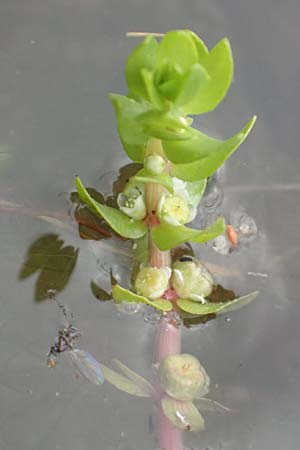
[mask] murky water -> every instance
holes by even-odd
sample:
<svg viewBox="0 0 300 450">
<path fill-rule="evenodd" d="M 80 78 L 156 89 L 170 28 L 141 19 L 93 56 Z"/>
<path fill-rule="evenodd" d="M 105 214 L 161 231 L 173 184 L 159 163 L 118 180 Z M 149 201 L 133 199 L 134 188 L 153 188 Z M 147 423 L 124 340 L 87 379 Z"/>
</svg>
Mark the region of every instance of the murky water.
<svg viewBox="0 0 300 450">
<path fill-rule="evenodd" d="M 133 315 L 123 315 L 111 302 L 99 301 L 95 295 L 95 285 L 109 286 L 109 266 L 122 267 L 122 277 L 129 269 L 128 244 L 117 241 L 80 240 L 77 227 L 68 214 L 74 175 L 79 173 L 86 185 L 100 189 L 103 174 L 113 172 L 127 162 L 118 140 L 112 108 L 107 99 L 107 92 L 124 92 L 123 64 L 134 42 L 124 37 L 125 32 L 139 30 L 164 31 L 171 28 L 191 28 L 203 37 L 210 47 L 226 34 L 230 39 L 235 57 L 235 81 L 226 99 L 217 111 L 201 118 L 201 128 L 217 136 L 229 136 L 257 112 L 258 121 L 252 134 L 220 173 L 219 181 L 224 191 L 222 209 L 226 215 L 243 208 L 255 220 L 258 227 L 258 239 L 227 256 L 218 254 L 210 247 L 196 248 L 196 253 L 218 270 L 217 278 L 224 286 L 241 294 L 257 289 L 261 291 L 259 298 L 246 309 L 183 331 L 183 350 L 198 357 L 211 377 L 213 398 L 240 411 L 238 415 L 205 413 L 207 430 L 200 434 L 186 433 L 186 449 L 233 450 L 298 449 L 300 400 L 298 260 L 299 256 L 299 147 L 298 138 L 300 50 L 298 21 L 300 6 L 296 0 L 277 2 L 270 0 L 186 1 L 55 0 L 51 2 L 8 0 L 0 4 L 0 177 L 1 263 L 0 326 L 0 450 L 88 450 L 150 450 L 158 448 L 152 428 L 154 409 L 152 401 L 130 397 L 107 384 L 97 387 L 78 375 L 66 353 L 62 354 L 55 369 L 46 367 L 46 355 L 56 336 L 61 317 L 55 302 L 45 299 L 49 289 L 59 289 L 58 300 L 71 308 L 75 325 L 82 333 L 78 346 L 105 363 L 116 357 L 145 377 L 149 377 L 155 328 L 151 321 L 144 322 L 143 310 Z M 48 270 L 34 272 L 33 268 L 42 265 Z M 107 189 L 114 178 L 106 177 Z"/>
</svg>

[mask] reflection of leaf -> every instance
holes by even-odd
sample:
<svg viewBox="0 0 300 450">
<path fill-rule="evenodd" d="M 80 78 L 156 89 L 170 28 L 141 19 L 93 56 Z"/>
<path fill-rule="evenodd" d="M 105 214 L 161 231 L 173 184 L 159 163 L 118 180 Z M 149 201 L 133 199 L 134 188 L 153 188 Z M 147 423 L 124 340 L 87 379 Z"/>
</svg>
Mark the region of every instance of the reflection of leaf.
<svg viewBox="0 0 300 450">
<path fill-rule="evenodd" d="M 166 416 L 176 428 L 189 431 L 201 431 L 205 429 L 204 420 L 199 411 L 191 401 L 181 401 L 168 397 L 164 397 L 161 401 L 163 411 Z"/>
<path fill-rule="evenodd" d="M 254 291 L 254 292 L 227 302 L 223 303 L 218 302 L 210 303 L 206 303 L 202 304 L 188 299 L 179 299 L 177 302 L 178 307 L 183 310 L 191 314 L 197 314 L 201 315 L 212 314 L 218 314 L 227 313 L 241 308 L 245 306 L 256 298 L 260 291 Z"/>
<path fill-rule="evenodd" d="M 170 301 L 162 299 L 150 301 L 145 297 L 136 294 L 126 289 L 125 289 L 118 285 L 112 285 L 112 294 L 114 299 L 116 303 L 126 302 L 131 303 L 144 303 L 162 311 L 168 311 L 172 310 L 172 304 Z"/>
<path fill-rule="evenodd" d="M 232 300 L 236 298 L 234 291 L 225 289 L 220 285 L 215 285 L 212 292 L 208 297 L 209 302 L 226 302 Z"/>
<path fill-rule="evenodd" d="M 35 300 L 40 301 L 49 298 L 51 291 L 59 292 L 64 289 L 68 282 L 76 264 L 78 254 L 78 250 L 71 246 L 64 246 L 64 241 L 59 239 L 59 236 L 54 234 L 48 234 L 42 236 L 33 243 L 28 252 L 27 258 L 22 267 L 19 276 L 20 279 L 24 279 L 30 276 L 36 272 L 40 272 L 36 285 L 35 294 Z"/>
<path fill-rule="evenodd" d="M 145 389 L 131 380 L 106 366 L 101 363 L 101 368 L 105 378 L 108 382 L 118 389 L 131 395 L 139 397 L 152 397 L 148 390 Z"/>
<path fill-rule="evenodd" d="M 98 300 L 103 301 L 107 301 L 112 300 L 112 295 L 107 292 L 97 285 L 95 282 L 91 281 L 90 287 L 93 294 Z"/>
</svg>

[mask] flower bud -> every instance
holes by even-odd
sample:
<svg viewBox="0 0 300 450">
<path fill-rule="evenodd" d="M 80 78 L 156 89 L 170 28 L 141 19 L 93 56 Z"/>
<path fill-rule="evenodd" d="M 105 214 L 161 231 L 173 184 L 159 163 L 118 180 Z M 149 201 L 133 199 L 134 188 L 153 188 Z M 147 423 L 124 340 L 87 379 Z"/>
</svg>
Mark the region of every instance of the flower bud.
<svg viewBox="0 0 300 450">
<path fill-rule="evenodd" d="M 168 355 L 162 362 L 159 367 L 158 374 L 160 385 L 168 395 L 178 400 L 192 400 L 196 398 L 200 398 L 208 393 L 210 380 L 206 372 L 198 360 L 198 359 L 191 355 L 187 354 Z"/>
<path fill-rule="evenodd" d="M 153 154 L 148 156 L 145 159 L 144 165 L 146 170 L 150 172 L 151 174 L 156 175 L 161 174 L 164 170 L 166 166 L 166 163 L 162 156 L 155 154 Z"/>
<path fill-rule="evenodd" d="M 127 194 L 121 193 L 118 195 L 117 202 L 120 210 L 130 217 L 135 220 L 141 220 L 145 218 L 147 212 L 146 207 L 144 200 L 143 195 L 139 190 L 134 188 Z"/>
<path fill-rule="evenodd" d="M 160 298 L 168 287 L 169 280 L 171 275 L 171 269 L 168 267 L 159 268 L 153 267 L 144 267 L 140 269 L 140 270 L 135 281 L 135 287 L 137 294 L 142 295 L 145 297 L 152 299 L 156 299 Z"/>
<path fill-rule="evenodd" d="M 198 262 L 194 261 L 176 261 L 173 266 L 171 283 L 173 288 L 179 296 L 181 298 L 189 299 L 203 303 L 205 302 L 205 297 L 209 296 L 213 289 L 213 278 L 204 266 Z"/>
</svg>

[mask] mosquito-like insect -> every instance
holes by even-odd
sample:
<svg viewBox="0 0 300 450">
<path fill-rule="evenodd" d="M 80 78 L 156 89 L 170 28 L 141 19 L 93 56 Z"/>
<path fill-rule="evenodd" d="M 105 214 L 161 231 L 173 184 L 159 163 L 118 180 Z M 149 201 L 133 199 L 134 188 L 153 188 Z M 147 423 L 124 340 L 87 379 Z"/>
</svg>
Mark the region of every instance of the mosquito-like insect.
<svg viewBox="0 0 300 450">
<path fill-rule="evenodd" d="M 59 329 L 58 334 L 54 343 L 50 348 L 47 355 L 47 366 L 50 368 L 55 368 L 57 363 L 57 356 L 61 353 L 67 351 L 72 361 L 76 367 L 85 378 L 94 384 L 99 385 L 104 382 L 104 375 L 103 375 L 100 363 L 87 351 L 74 348 L 77 340 L 81 336 L 81 332 L 71 323 L 73 316 L 66 306 L 59 303 L 55 297 L 53 298 L 62 312 L 64 319 L 64 325 Z"/>
</svg>

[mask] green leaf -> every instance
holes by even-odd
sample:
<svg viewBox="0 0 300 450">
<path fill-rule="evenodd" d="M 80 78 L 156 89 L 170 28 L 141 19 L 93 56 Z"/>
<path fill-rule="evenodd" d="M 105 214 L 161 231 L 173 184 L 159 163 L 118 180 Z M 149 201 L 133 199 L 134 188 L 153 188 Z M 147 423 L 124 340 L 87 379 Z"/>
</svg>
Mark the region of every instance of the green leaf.
<svg viewBox="0 0 300 450">
<path fill-rule="evenodd" d="M 158 44 L 153 36 L 147 36 L 133 51 L 128 57 L 126 66 L 125 71 L 126 79 L 129 91 L 129 95 L 135 99 L 139 100 L 140 98 L 144 99 L 149 100 L 149 96 L 145 83 L 144 77 L 142 73 L 142 69 L 147 69 L 151 71 L 155 65 Z"/>
<path fill-rule="evenodd" d="M 181 109 L 186 114 L 200 114 L 208 112 L 216 108 L 217 105 L 221 102 L 230 86 L 233 74 L 233 61 L 230 44 L 228 39 L 224 38 L 207 54 L 202 54 L 200 58 L 199 63 L 203 66 L 210 78 L 209 82 L 204 85 L 199 84 L 199 90 L 195 85 L 194 97 L 188 102 L 183 105 Z"/>
<path fill-rule="evenodd" d="M 176 302 L 180 309 L 191 314 L 203 315 L 210 314 L 221 314 L 230 312 L 239 309 L 248 304 L 256 298 L 260 291 L 255 291 L 251 293 L 228 302 L 222 303 L 207 303 L 203 304 L 187 299 L 180 299 Z"/>
<path fill-rule="evenodd" d="M 210 151 L 207 155 L 202 157 L 192 162 L 180 164 L 173 164 L 171 168 L 171 175 L 186 181 L 194 181 L 207 178 L 213 174 L 229 157 L 241 144 L 246 138 L 253 126 L 256 120 L 256 116 L 254 116 L 243 129 L 242 131 L 226 141 L 219 141 L 219 145 L 214 151 Z M 165 147 L 165 141 L 163 145 Z M 169 159 L 169 155 L 167 155 Z"/>
<path fill-rule="evenodd" d="M 234 151 L 245 139 L 251 130 L 256 120 L 256 116 L 254 116 L 246 125 L 243 129 L 230 138 L 224 141 L 213 138 L 206 135 L 198 130 L 192 129 L 193 137 L 189 140 L 173 142 L 163 141 L 163 148 L 166 155 L 171 162 L 175 163 L 187 163 L 202 159 L 209 156 L 216 157 L 221 154 Z"/>
<path fill-rule="evenodd" d="M 112 294 L 114 299 L 116 303 L 125 302 L 140 303 L 144 303 L 157 309 L 163 311 L 168 311 L 172 310 L 172 304 L 170 301 L 162 299 L 153 301 L 148 300 L 147 298 L 136 294 L 118 285 L 114 285 L 112 288 Z"/>
<path fill-rule="evenodd" d="M 147 228 L 145 224 L 141 221 L 135 221 L 129 217 L 119 210 L 103 205 L 99 203 L 91 197 L 83 185 L 81 181 L 78 176 L 75 178 L 75 182 L 78 193 L 82 201 L 86 203 L 89 208 L 94 212 L 102 217 L 109 225 L 114 231 L 124 237 L 131 239 L 137 239 L 141 237 L 147 233 Z"/>
<path fill-rule="evenodd" d="M 175 107 L 179 107 L 183 106 L 182 110 L 185 114 L 185 108 L 183 107 L 187 104 L 195 103 L 199 97 L 200 100 L 209 85 L 210 77 L 207 71 L 201 64 L 198 63 L 193 65 L 181 80 L 181 85 L 177 91 L 177 95 L 174 104 Z"/>
<path fill-rule="evenodd" d="M 135 385 L 140 387 L 141 391 L 142 391 L 150 397 L 152 397 L 155 395 L 155 391 L 152 385 L 145 379 L 130 369 L 119 360 L 117 359 L 113 359 L 112 361 L 125 376 L 133 382 L 135 383 Z"/>
<path fill-rule="evenodd" d="M 154 108 L 159 110 L 163 108 L 163 100 L 160 95 L 157 89 L 156 88 L 154 81 L 154 73 L 146 69 L 142 69 L 141 72 L 141 76 L 142 76 L 149 101 L 154 107 Z"/>
<path fill-rule="evenodd" d="M 172 31 L 165 34 L 158 47 L 156 63 L 156 66 L 159 66 L 165 63 L 166 61 L 170 64 L 174 66 L 179 66 L 183 72 L 187 71 L 190 67 L 192 65 L 198 62 L 198 54 L 196 46 L 193 39 L 190 35 L 190 31 L 180 30 Z"/>
<path fill-rule="evenodd" d="M 138 384 L 124 376 L 115 371 L 103 364 L 101 364 L 101 369 L 103 373 L 105 380 L 107 381 L 115 387 L 120 390 L 131 395 L 139 397 L 144 397 L 148 398 L 151 397 L 150 393 Z"/>
<path fill-rule="evenodd" d="M 199 230 L 193 229 L 183 226 L 174 226 L 166 224 L 160 224 L 159 226 L 152 228 L 151 232 L 151 236 L 155 244 L 160 250 L 165 251 L 188 241 L 203 243 L 213 239 L 224 232 L 226 227 L 223 219 L 219 217 L 214 224 L 203 230 Z"/>
<path fill-rule="evenodd" d="M 160 174 L 155 175 L 150 173 L 145 169 L 141 169 L 135 176 L 130 179 L 129 183 L 133 182 L 134 184 L 135 182 L 142 183 L 151 183 L 160 184 L 166 188 L 169 192 L 173 193 L 173 186 L 172 179 L 168 174 L 164 172 Z"/>
<path fill-rule="evenodd" d="M 115 109 L 118 129 L 122 144 L 128 156 L 134 161 L 139 162 L 143 162 L 145 155 L 145 147 L 149 137 L 144 131 L 142 125 L 137 120 L 138 116 L 148 111 L 149 107 L 146 103 L 139 103 L 130 98 L 116 94 L 110 94 L 109 96 Z"/>
<path fill-rule="evenodd" d="M 196 432 L 199 431 L 203 431 L 205 427 L 204 419 L 194 404 L 190 401 L 179 401 L 175 399 L 168 397 L 163 397 L 161 401 L 162 409 L 165 415 L 171 422 L 176 428 L 183 430 Z"/>
<path fill-rule="evenodd" d="M 190 139 L 192 135 L 191 133 L 191 129 L 188 125 L 183 118 L 179 117 L 176 115 L 164 112 L 156 111 L 157 110 L 152 110 L 138 116 L 137 121 L 141 126 L 145 133 L 149 136 L 155 137 L 159 139 L 168 140 L 183 140 Z"/>
<path fill-rule="evenodd" d="M 189 202 L 193 207 L 197 207 L 200 202 L 203 195 L 205 191 L 207 180 L 203 179 L 198 181 L 192 182 L 186 182 L 186 189 L 188 193 L 189 197 Z"/>
</svg>

